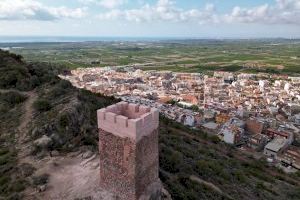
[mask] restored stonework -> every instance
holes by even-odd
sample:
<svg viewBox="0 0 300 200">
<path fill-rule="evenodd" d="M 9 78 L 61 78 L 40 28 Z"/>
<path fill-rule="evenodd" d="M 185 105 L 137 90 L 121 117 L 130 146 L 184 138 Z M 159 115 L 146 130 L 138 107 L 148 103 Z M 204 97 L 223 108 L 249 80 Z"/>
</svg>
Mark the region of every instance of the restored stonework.
<svg viewBox="0 0 300 200">
<path fill-rule="evenodd" d="M 99 142 L 100 160 L 100 187 L 103 189 L 113 193 L 121 200 L 141 200 L 160 199 L 162 186 L 158 174 L 159 169 L 158 146 L 158 132 L 159 114 L 157 110 L 142 106 L 122 102 L 98 111 Z"/>
</svg>

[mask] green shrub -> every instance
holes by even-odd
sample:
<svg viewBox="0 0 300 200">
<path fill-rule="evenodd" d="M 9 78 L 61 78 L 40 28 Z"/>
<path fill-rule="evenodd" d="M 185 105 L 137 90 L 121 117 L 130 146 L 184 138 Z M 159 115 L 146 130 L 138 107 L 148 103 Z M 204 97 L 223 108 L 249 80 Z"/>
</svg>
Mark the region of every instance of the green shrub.
<svg viewBox="0 0 300 200">
<path fill-rule="evenodd" d="M 47 183 L 49 178 L 49 175 L 47 174 L 43 174 L 41 175 L 32 177 L 33 183 L 35 186 L 43 185 Z"/>
<path fill-rule="evenodd" d="M 50 90 L 49 96 L 51 99 L 56 98 L 60 97 L 58 96 L 66 95 L 66 94 L 71 92 L 73 91 L 72 84 L 68 81 L 64 80 L 60 80 L 51 91 Z"/>
<path fill-rule="evenodd" d="M 0 156 L 3 155 L 7 154 L 8 152 L 9 154 L 9 149 L 7 148 L 2 148 L 4 149 L 0 149 Z"/>
<path fill-rule="evenodd" d="M 199 112 L 199 107 L 196 105 L 192 105 L 191 107 L 191 111 L 192 110 L 195 112 Z"/>
<path fill-rule="evenodd" d="M 11 178 L 8 176 L 1 176 L 0 179 L 0 185 L 4 185 L 10 182 Z"/>
<path fill-rule="evenodd" d="M 181 153 L 176 151 L 171 151 L 167 149 L 166 148 L 163 152 L 163 154 L 160 158 L 160 162 L 162 166 L 161 167 L 167 171 L 174 173 L 179 171 L 181 165 L 183 161 L 183 157 Z"/>
<path fill-rule="evenodd" d="M 243 183 L 246 182 L 246 177 L 242 171 L 240 170 L 238 170 L 233 173 L 235 174 L 233 174 L 238 181 Z"/>
<path fill-rule="evenodd" d="M 30 84 L 32 88 L 34 88 L 40 85 L 41 83 L 39 78 L 35 75 L 33 75 L 30 79 Z"/>
<path fill-rule="evenodd" d="M 30 176 L 34 173 L 35 169 L 31 164 L 27 163 L 22 163 L 24 164 L 21 164 L 19 168 L 20 168 L 20 170 L 25 177 L 26 177 Z"/>
<path fill-rule="evenodd" d="M 65 80 L 60 80 L 57 85 L 59 87 L 65 89 L 72 88 L 72 85 L 69 81 Z"/>
<path fill-rule="evenodd" d="M 218 136 L 214 135 L 210 137 L 209 136 L 209 140 L 214 143 L 216 144 L 220 142 L 220 140 Z"/>
<path fill-rule="evenodd" d="M 256 185 L 256 189 L 261 190 L 265 190 L 266 188 L 266 186 L 261 182 L 257 182 Z"/>
<path fill-rule="evenodd" d="M 14 107 L 14 106 L 23 102 L 28 98 L 26 96 L 19 93 L 18 92 L 10 91 L 11 92 L 1 93 L 0 94 L 0 101 L 9 106 L 10 107 Z"/>
<path fill-rule="evenodd" d="M 47 100 L 42 99 L 40 100 L 35 101 L 33 105 L 36 110 L 40 112 L 50 111 L 49 110 L 51 109 L 51 105 L 49 101 Z"/>
<path fill-rule="evenodd" d="M 3 165 L 4 165 L 10 162 L 11 155 L 10 154 L 7 154 L 0 156 L 0 166 Z"/>
<path fill-rule="evenodd" d="M 59 123 L 60 127 L 64 128 L 68 126 L 69 124 L 69 118 L 67 114 L 62 114 L 59 119 Z"/>
<path fill-rule="evenodd" d="M 177 103 L 178 102 L 173 99 L 170 100 L 165 103 L 173 105 Z"/>
<path fill-rule="evenodd" d="M 19 180 L 17 181 L 12 184 L 12 190 L 16 192 L 19 192 L 23 191 L 26 187 L 25 186 L 26 182 L 22 180 Z"/>
<path fill-rule="evenodd" d="M 82 140 L 83 144 L 86 145 L 96 146 L 98 143 L 97 137 L 96 139 L 93 135 L 85 134 Z"/>
</svg>

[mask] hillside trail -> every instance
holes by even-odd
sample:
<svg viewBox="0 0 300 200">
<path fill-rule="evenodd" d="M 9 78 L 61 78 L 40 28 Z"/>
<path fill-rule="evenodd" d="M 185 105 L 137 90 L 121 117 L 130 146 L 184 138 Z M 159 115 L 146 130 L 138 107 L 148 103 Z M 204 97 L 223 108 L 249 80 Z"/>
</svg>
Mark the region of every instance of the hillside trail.
<svg viewBox="0 0 300 200">
<path fill-rule="evenodd" d="M 17 142 L 18 156 L 21 162 L 25 162 L 28 158 L 28 154 L 30 154 L 30 146 L 31 144 L 27 141 L 26 140 L 28 136 L 29 131 L 29 127 L 28 126 L 33 118 L 34 111 L 33 107 L 33 103 L 37 100 L 38 96 L 36 92 L 34 91 L 31 91 L 27 92 L 23 92 L 23 94 L 27 95 L 27 99 L 24 103 L 24 112 L 21 117 L 20 121 L 20 125 L 17 128 L 18 133 Z"/>
<path fill-rule="evenodd" d="M 24 112 L 21 117 L 19 126 L 16 129 L 17 133 L 18 131 L 17 140 L 17 149 L 23 142 L 24 144 L 28 131 L 28 125 L 32 119 L 33 117 L 33 104 L 36 100 L 38 96 L 36 92 L 34 90 L 29 92 L 21 91 L 13 89 L 0 89 L 0 91 L 1 93 L 16 92 L 21 94 L 27 96 L 27 98 L 23 106 Z"/>
<path fill-rule="evenodd" d="M 113 199 L 110 193 L 99 190 L 99 177 L 97 176 L 99 172 L 99 159 L 97 154 L 93 154 L 88 157 L 83 157 L 84 152 L 75 152 L 52 157 L 47 155 L 41 159 L 31 155 L 32 143 L 29 136 L 31 121 L 33 120 L 35 112 L 33 106 L 34 102 L 38 99 L 38 95 L 35 90 L 27 92 L 23 92 L 16 90 L 8 90 L 0 89 L 0 92 L 4 93 L 9 92 L 17 92 L 27 96 L 26 100 L 23 104 L 23 111 L 20 120 L 19 126 L 15 129 L 17 133 L 16 142 L 16 147 L 18 151 L 18 163 L 20 164 L 27 163 L 33 166 L 36 170 L 33 176 L 38 176 L 44 174 L 49 174 L 50 176 L 46 191 L 42 192 L 38 192 L 38 188 L 32 187 L 27 187 L 23 194 L 24 194 L 24 199 L 36 200 L 51 199 L 55 200 L 68 199 L 72 200 L 77 198 L 92 197 L 92 199 L 107 200 Z"/>
<path fill-rule="evenodd" d="M 16 136 L 16 142 L 15 146 L 18 151 L 18 157 L 19 163 L 33 163 L 31 159 L 30 160 L 28 156 L 30 153 L 30 146 L 29 142 L 26 141 L 29 131 L 28 126 L 33 117 L 34 111 L 33 107 L 33 103 L 35 102 L 38 97 L 38 96 L 35 90 L 29 91 L 21 91 L 14 89 L 0 89 L 0 93 L 16 92 L 21 94 L 27 96 L 26 100 L 23 104 L 23 112 L 20 119 L 20 123 L 18 127 L 15 129 L 17 133 Z"/>
<path fill-rule="evenodd" d="M 38 96 L 37 95 L 35 91 L 29 91 L 31 92 L 27 92 L 28 99 L 25 101 L 24 106 L 24 113 L 21 118 L 21 122 L 17 129 L 19 132 L 20 133 L 18 142 L 24 142 L 25 139 L 28 131 L 28 127 L 27 127 L 30 121 L 32 120 L 33 116 L 33 104 L 36 100 Z"/>
</svg>

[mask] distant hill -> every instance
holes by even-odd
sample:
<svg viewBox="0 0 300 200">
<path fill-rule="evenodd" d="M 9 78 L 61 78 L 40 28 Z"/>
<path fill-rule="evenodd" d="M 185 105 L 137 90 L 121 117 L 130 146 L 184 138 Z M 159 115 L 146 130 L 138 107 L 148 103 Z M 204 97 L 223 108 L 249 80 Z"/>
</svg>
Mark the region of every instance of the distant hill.
<svg viewBox="0 0 300 200">
<path fill-rule="evenodd" d="M 54 152 L 58 152 L 62 155 L 84 147 L 97 153 L 98 137 L 96 119 L 96 110 L 114 103 L 119 100 L 75 88 L 68 82 L 59 79 L 56 75 L 64 71 L 58 66 L 41 63 L 27 64 L 21 56 L 0 50 L 0 199 L 22 199 L 25 188 L 34 187 L 46 183 L 49 175 L 36 176 L 34 163 Z M 161 117 L 159 146 L 160 150 L 160 177 L 167 189 L 175 200 L 212 199 L 278 200 L 285 199 L 300 199 L 300 173 L 288 175 L 277 169 L 269 166 L 264 160 L 258 160 L 241 152 L 236 149 L 221 142 L 216 138 Z M 34 158 L 31 162 L 23 163 L 29 155 Z"/>
</svg>

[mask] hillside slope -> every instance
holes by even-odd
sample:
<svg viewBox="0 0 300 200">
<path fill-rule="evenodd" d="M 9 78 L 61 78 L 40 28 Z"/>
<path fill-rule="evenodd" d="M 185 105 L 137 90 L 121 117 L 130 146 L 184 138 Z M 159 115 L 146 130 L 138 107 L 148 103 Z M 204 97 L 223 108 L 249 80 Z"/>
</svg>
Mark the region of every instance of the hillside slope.
<svg viewBox="0 0 300 200">
<path fill-rule="evenodd" d="M 64 72 L 58 67 L 40 63 L 34 64 L 26 64 L 20 56 L 0 51 L 0 102 L 0 199 L 28 199 L 29 191 L 36 194 L 31 199 L 37 199 L 43 197 L 43 193 L 39 194 L 30 189 L 37 188 L 43 191 L 49 179 L 56 180 L 64 171 L 48 172 L 48 174 L 39 174 L 40 168 L 49 163 L 54 166 L 59 166 L 67 162 L 69 168 L 84 170 L 84 168 L 77 168 L 72 165 L 78 157 L 71 157 L 82 149 L 97 153 L 97 142 L 98 138 L 96 120 L 96 110 L 119 101 L 113 98 L 105 97 L 72 87 L 68 82 L 58 79 L 56 75 Z M 171 194 L 173 199 L 178 200 L 207 199 L 261 199 L 265 200 L 300 199 L 300 174 L 288 175 L 279 170 L 269 166 L 262 160 L 256 160 L 223 143 L 219 142 L 217 138 L 208 136 L 198 131 L 192 130 L 182 125 L 162 117 L 160 125 L 160 177 L 166 188 Z"/>
<path fill-rule="evenodd" d="M 4 52 L 0 50 L 0 74 L 1 78 L 0 85 L 0 199 L 24 199 L 23 192 L 26 188 L 37 188 L 47 182 L 49 174 L 34 174 L 40 168 L 44 158 L 47 158 L 58 152 L 63 156 L 71 152 L 77 151 L 83 148 L 97 153 L 97 143 L 98 139 L 96 119 L 96 109 L 107 106 L 118 101 L 115 99 L 92 94 L 92 93 L 74 88 L 67 82 L 59 79 L 56 75 L 62 72 L 57 66 L 46 65 L 41 63 L 33 64 L 28 64 L 24 62 L 20 56 Z"/>
</svg>

